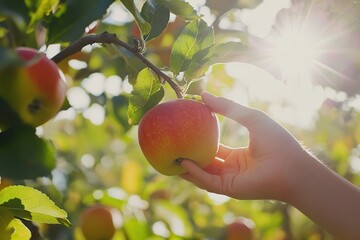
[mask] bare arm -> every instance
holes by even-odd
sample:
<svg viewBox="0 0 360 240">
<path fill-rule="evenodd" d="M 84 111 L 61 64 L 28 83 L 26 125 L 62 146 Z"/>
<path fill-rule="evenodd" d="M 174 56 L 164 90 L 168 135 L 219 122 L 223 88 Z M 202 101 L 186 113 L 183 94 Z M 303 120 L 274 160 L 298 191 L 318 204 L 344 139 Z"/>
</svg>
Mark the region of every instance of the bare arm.
<svg viewBox="0 0 360 240">
<path fill-rule="evenodd" d="M 259 111 L 245 107 L 227 99 L 213 96 L 205 93 L 203 97 L 204 102 L 212 111 L 233 119 L 247 128 L 250 134 L 250 141 L 249 146 L 240 148 L 230 148 L 221 144 L 215 160 L 204 171 L 189 160 L 184 160 L 181 164 L 189 171 L 181 177 L 208 191 L 227 195 L 239 199 L 273 199 L 283 201 L 293 205 L 326 230 L 339 239 L 360 239 L 360 190 L 349 182 L 339 176 L 321 163 L 317 159 L 307 152 L 291 134 L 267 115 Z"/>
<path fill-rule="evenodd" d="M 297 208 L 315 222 L 321 226 L 339 240 L 354 239 L 360 239 L 360 190 L 355 186 L 325 166 L 310 155 L 307 159 L 303 159 L 302 165 L 295 169 L 295 173 L 290 179 L 291 187 L 289 196 L 284 200 Z"/>
</svg>

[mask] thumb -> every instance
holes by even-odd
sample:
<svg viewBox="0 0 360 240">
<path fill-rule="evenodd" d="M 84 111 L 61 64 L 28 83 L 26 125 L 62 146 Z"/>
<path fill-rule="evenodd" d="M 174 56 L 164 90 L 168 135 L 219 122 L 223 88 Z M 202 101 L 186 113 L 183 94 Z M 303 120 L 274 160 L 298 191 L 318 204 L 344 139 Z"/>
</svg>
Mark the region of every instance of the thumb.
<svg viewBox="0 0 360 240">
<path fill-rule="evenodd" d="M 259 110 L 254 109 L 246 107 L 231 100 L 221 97 L 217 97 L 207 92 L 202 92 L 202 99 L 205 104 L 211 111 L 227 117 L 236 121 L 246 127 L 249 128 L 252 123 L 261 115 Z"/>
</svg>

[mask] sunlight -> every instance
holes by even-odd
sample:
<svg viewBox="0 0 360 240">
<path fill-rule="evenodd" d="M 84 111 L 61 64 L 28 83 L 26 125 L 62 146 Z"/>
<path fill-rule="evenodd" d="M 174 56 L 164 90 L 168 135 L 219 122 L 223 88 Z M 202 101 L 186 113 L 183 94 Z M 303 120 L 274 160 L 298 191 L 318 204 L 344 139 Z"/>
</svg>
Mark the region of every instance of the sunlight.
<svg viewBox="0 0 360 240">
<path fill-rule="evenodd" d="M 280 10 L 276 16 L 272 30 L 269 34 L 263 37 L 254 37 L 249 40 L 251 47 L 260 55 L 254 60 L 254 64 L 263 68 L 270 72 L 277 79 L 296 88 L 296 85 L 303 84 L 299 82 L 307 81 L 313 84 L 321 84 L 347 91 L 356 91 L 357 84 L 354 80 L 358 74 L 357 70 L 358 54 L 358 39 L 360 27 L 354 19 L 341 17 L 346 15 L 349 9 L 345 9 L 342 13 L 337 15 L 331 14 L 330 10 L 331 4 L 321 1 L 313 1 L 307 4 L 301 1 L 297 1 L 288 9 L 284 4 L 284 8 Z M 258 22 L 257 18 L 253 18 L 253 25 Z"/>
<path fill-rule="evenodd" d="M 309 33 L 301 32 L 293 30 L 288 31 L 283 33 L 283 35 L 277 39 L 277 40 L 274 44 L 274 51 L 273 56 L 274 60 L 281 72 L 283 76 L 288 77 L 306 77 L 310 76 L 312 68 L 315 66 L 316 58 L 318 56 L 320 49 L 317 48 L 317 42 L 315 38 Z"/>
<path fill-rule="evenodd" d="M 240 11 L 238 16 L 234 16 L 235 18 L 239 17 L 242 23 L 246 25 L 250 34 L 259 37 L 265 37 L 271 30 L 272 26 L 275 22 L 276 15 L 282 8 L 288 8 L 292 5 L 290 0 L 265 0 L 254 9 L 244 9 Z"/>
<path fill-rule="evenodd" d="M 236 80 L 234 88 L 229 94 L 232 99 L 246 105 L 254 101 L 267 102 L 266 111 L 277 120 L 284 123 L 308 129 L 314 128 L 318 116 L 317 114 L 328 94 L 328 89 L 334 88 L 343 93 L 358 91 L 355 79 L 358 75 L 357 67 L 359 56 L 357 36 L 360 36 L 359 27 L 350 20 L 336 15 L 331 15 L 327 7 L 327 3 L 314 1 L 307 5 L 300 1 L 295 3 L 289 8 L 285 4 L 277 9 L 277 15 L 268 16 L 267 21 L 270 25 L 272 30 L 268 33 L 263 29 L 258 29 L 257 25 L 263 18 L 260 10 L 242 13 L 242 19 L 252 34 L 262 32 L 267 34 L 259 34 L 249 37 L 250 46 L 256 56 L 248 62 L 260 68 L 251 67 L 247 65 L 236 66 L 228 63 L 226 69 L 228 74 Z M 265 70 L 268 74 L 261 73 L 260 69 Z"/>
<path fill-rule="evenodd" d="M 254 102 L 268 102 L 269 104 L 267 111 L 275 119 L 284 123 L 308 129 L 313 129 L 317 113 L 321 106 L 325 98 L 325 93 L 323 88 L 319 86 L 315 86 L 309 79 L 304 79 L 287 83 L 276 80 L 273 76 L 264 70 L 251 64 L 237 63 L 229 63 L 225 65 L 226 73 L 235 80 L 233 88 L 229 92 L 225 92 L 227 97 L 241 104 L 248 105 Z"/>
<path fill-rule="evenodd" d="M 87 109 L 83 112 L 83 117 L 89 120 L 95 125 L 100 125 L 104 122 L 105 118 L 105 111 L 104 107 L 96 103 L 94 103 Z"/>
</svg>

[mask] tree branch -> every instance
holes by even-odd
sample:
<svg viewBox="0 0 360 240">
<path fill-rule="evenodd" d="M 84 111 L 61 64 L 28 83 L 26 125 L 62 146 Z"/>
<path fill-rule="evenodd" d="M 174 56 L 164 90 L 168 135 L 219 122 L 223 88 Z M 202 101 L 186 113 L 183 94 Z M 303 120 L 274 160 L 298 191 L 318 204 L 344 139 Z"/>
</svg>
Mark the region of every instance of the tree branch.
<svg viewBox="0 0 360 240">
<path fill-rule="evenodd" d="M 117 34 L 113 34 L 106 32 L 100 33 L 102 34 L 88 35 L 83 37 L 74 42 L 51 59 L 56 63 L 60 62 L 67 57 L 72 55 L 80 51 L 84 47 L 96 43 L 102 43 L 113 44 L 118 45 L 128 50 L 138 58 L 147 66 L 161 79 L 165 80 L 172 88 L 175 92 L 178 98 L 182 98 L 184 97 L 181 89 L 169 76 L 164 73 L 141 54 L 141 49 L 137 43 L 135 46 L 131 46 L 120 40 L 116 35 Z"/>
</svg>

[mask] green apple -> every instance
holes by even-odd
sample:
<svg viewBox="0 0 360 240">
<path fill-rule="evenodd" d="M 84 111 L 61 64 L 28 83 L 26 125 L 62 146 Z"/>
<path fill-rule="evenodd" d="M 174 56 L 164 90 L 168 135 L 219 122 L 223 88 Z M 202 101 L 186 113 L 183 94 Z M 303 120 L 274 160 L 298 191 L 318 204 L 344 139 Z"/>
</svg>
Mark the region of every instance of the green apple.
<svg viewBox="0 0 360 240">
<path fill-rule="evenodd" d="M 24 65 L 11 68 L 1 74 L 0 79 L 0 113 L 2 113 L 0 117 L 0 129 L 5 129 L 18 124 L 24 124 L 36 127 L 43 124 L 56 115 L 62 106 L 65 98 L 66 86 L 64 79 L 62 78 L 57 65 L 43 54 L 34 49 L 23 47 L 16 48 L 17 55 L 24 61 Z"/>
<path fill-rule="evenodd" d="M 189 159 L 193 161 L 201 167 L 206 167 L 214 158 L 218 149 L 219 141 L 219 126 L 217 117 L 201 102 L 193 100 L 183 99 L 178 99 L 159 104 L 151 109 L 144 115 L 139 124 L 138 133 L 138 139 L 141 149 L 149 163 L 159 172 L 165 175 L 178 175 L 184 173 L 185 169 L 179 164 L 179 160 L 184 159 Z"/>
</svg>

